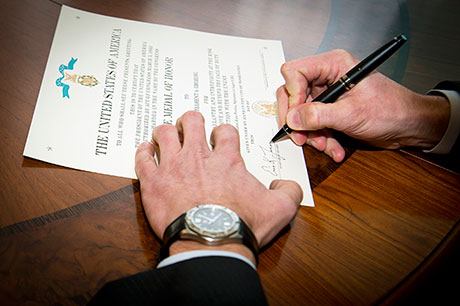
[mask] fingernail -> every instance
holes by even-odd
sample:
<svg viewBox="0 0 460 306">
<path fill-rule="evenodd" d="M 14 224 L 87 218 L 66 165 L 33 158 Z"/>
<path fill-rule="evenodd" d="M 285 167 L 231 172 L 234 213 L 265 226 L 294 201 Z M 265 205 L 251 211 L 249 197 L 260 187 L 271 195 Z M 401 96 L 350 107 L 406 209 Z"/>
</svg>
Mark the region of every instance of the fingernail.
<svg viewBox="0 0 460 306">
<path fill-rule="evenodd" d="M 300 113 L 296 110 L 292 110 L 288 113 L 287 118 L 288 125 L 292 128 L 297 128 L 301 127 Z"/>
<path fill-rule="evenodd" d="M 149 148 L 150 148 L 151 145 L 152 147 L 152 143 L 150 142 L 144 142 L 140 144 L 138 148 L 140 149 Z"/>
<path fill-rule="evenodd" d="M 145 142 L 141 143 L 138 147 L 138 148 L 142 148 L 150 146 L 149 145 L 149 143 L 148 142 Z"/>
</svg>

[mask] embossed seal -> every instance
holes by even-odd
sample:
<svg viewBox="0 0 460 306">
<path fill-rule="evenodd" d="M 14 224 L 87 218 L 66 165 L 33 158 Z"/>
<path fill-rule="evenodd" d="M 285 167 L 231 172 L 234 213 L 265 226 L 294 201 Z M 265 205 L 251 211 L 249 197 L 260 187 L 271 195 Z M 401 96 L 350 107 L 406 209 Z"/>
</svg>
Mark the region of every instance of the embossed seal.
<svg viewBox="0 0 460 306">
<path fill-rule="evenodd" d="M 263 101 L 257 101 L 253 103 L 252 104 L 252 110 L 259 115 L 265 117 L 271 118 L 275 118 L 277 113 L 277 102 Z"/>
</svg>

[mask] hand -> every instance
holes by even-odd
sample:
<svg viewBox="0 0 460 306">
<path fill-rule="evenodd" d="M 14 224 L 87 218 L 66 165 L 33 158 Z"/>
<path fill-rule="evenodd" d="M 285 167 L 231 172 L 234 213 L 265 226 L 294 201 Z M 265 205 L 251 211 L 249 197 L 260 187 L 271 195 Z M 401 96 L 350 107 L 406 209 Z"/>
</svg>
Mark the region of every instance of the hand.
<svg viewBox="0 0 460 306">
<path fill-rule="evenodd" d="M 433 147 L 442 137 L 447 127 L 450 109 L 446 99 L 436 96 L 424 96 L 411 91 L 379 73 L 374 71 L 351 90 L 342 95 L 335 103 L 327 104 L 311 101 L 359 62 L 347 52 L 342 50 L 335 50 L 329 52 L 285 63 L 281 70 L 286 83 L 277 90 L 279 124 L 283 125 L 287 121 L 288 126 L 295 130 L 289 137 L 298 145 L 308 144 L 332 157 L 334 161 L 341 162 L 345 156 L 345 150 L 334 137 L 331 129 L 343 132 L 349 136 L 359 139 L 371 145 L 383 148 L 392 149 L 409 146 L 425 148 Z"/>
<path fill-rule="evenodd" d="M 205 134 L 204 119 L 200 113 L 191 111 L 186 113 L 177 121 L 176 125 L 160 125 L 153 131 L 153 143 L 142 143 L 136 153 L 135 168 L 140 182 L 142 202 L 149 222 L 158 237 L 162 239 L 165 228 L 176 218 L 189 209 L 201 204 L 211 203 L 225 206 L 236 212 L 253 231 L 261 247 L 268 243 L 292 220 L 296 213 L 302 198 L 301 187 L 293 181 L 277 180 L 273 181 L 268 189 L 246 170 L 240 151 L 239 137 L 236 129 L 230 125 L 217 126 L 212 132 L 211 139 L 212 151 L 208 146 Z M 154 160 L 155 149 L 158 155 L 159 163 Z"/>
</svg>

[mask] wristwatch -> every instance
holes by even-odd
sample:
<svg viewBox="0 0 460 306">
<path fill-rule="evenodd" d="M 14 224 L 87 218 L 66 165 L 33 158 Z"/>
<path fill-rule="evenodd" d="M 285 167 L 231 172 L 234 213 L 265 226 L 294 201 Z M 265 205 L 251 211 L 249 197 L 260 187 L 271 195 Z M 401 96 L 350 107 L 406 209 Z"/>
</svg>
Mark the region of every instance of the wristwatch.
<svg viewBox="0 0 460 306">
<path fill-rule="evenodd" d="M 240 243 L 248 247 L 253 253 L 257 263 L 258 245 L 257 241 L 251 230 L 235 212 L 223 206 L 214 204 L 205 204 L 194 207 L 180 216 L 169 225 L 165 230 L 163 237 L 163 245 L 160 251 L 160 261 L 169 256 L 169 248 L 171 244 L 180 239 L 196 241 L 208 245 L 219 245 L 231 243 Z"/>
</svg>

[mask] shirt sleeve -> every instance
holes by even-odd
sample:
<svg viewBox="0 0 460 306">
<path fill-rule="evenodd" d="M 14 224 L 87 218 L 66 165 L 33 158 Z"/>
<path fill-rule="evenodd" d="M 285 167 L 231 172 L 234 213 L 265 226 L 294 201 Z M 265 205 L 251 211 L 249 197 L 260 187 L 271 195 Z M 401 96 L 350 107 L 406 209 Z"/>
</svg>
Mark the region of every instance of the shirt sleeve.
<svg viewBox="0 0 460 306">
<path fill-rule="evenodd" d="M 218 256 L 231 257 L 245 262 L 251 266 L 255 270 L 257 270 L 255 266 L 249 259 L 242 255 L 234 252 L 214 250 L 194 250 L 173 255 L 168 257 L 163 260 L 158 264 L 157 269 L 161 268 L 183 261 L 194 258 L 201 257 Z"/>
<path fill-rule="evenodd" d="M 444 135 L 438 144 L 433 148 L 428 150 L 424 150 L 425 153 L 446 154 L 450 152 L 457 140 L 458 136 L 460 132 L 460 96 L 458 92 L 453 90 L 446 90 L 434 89 L 430 91 L 429 90 L 428 95 L 440 95 L 446 97 L 450 104 L 450 117 L 448 126 Z"/>
</svg>

